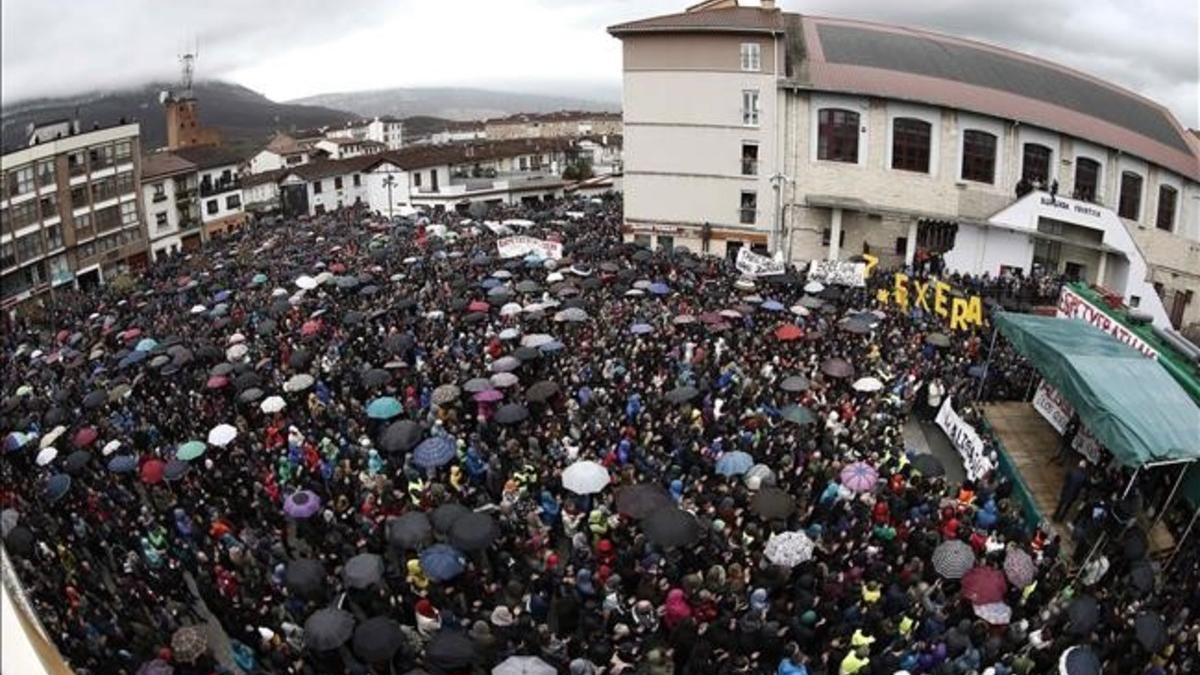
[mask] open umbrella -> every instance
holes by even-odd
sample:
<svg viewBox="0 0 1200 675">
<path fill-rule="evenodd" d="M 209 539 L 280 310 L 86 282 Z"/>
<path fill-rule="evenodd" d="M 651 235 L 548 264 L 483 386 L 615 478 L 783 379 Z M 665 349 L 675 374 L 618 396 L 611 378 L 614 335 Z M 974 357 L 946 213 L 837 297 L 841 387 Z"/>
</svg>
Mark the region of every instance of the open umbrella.
<svg viewBox="0 0 1200 675">
<path fill-rule="evenodd" d="M 936 572 L 945 579 L 960 579 L 975 566 L 975 555 L 973 549 L 965 542 L 956 539 L 952 539 L 943 542 L 936 547 L 932 555 L 932 564 Z"/>
<path fill-rule="evenodd" d="M 942 333 L 932 333 L 926 336 L 925 341 L 928 344 L 941 348 L 945 348 L 950 346 L 951 342 L 950 338 L 946 335 Z"/>
<path fill-rule="evenodd" d="M 790 568 L 812 559 L 815 546 L 811 539 L 803 532 L 785 532 L 771 536 L 764 548 L 764 556 L 774 564 Z"/>
<path fill-rule="evenodd" d="M 489 378 L 473 378 L 464 383 L 462 389 L 469 393 L 476 393 L 494 388 Z"/>
<path fill-rule="evenodd" d="M 823 373 L 832 378 L 845 379 L 854 376 L 854 367 L 842 358 L 830 358 L 823 362 L 820 368 Z"/>
<path fill-rule="evenodd" d="M 363 386 L 369 389 L 375 389 L 387 383 L 391 378 L 390 374 L 385 370 L 377 368 L 371 368 L 363 373 L 360 379 Z"/>
<path fill-rule="evenodd" d="M 460 631 L 444 628 L 435 634 L 425 648 L 425 657 L 428 664 L 437 668 L 448 671 L 456 671 L 469 668 L 476 659 L 476 650 L 475 643 L 466 635 Z"/>
<path fill-rule="evenodd" d="M 436 544 L 420 551 L 419 560 L 422 571 L 430 578 L 436 581 L 446 581 L 452 579 L 460 574 L 465 570 L 466 562 L 461 552 L 446 544 Z"/>
<path fill-rule="evenodd" d="M 237 437 L 238 433 L 237 428 L 232 425 L 223 423 L 217 425 L 211 429 L 208 435 L 208 444 L 219 447 L 226 447 Z"/>
<path fill-rule="evenodd" d="M 45 466 L 51 463 L 58 455 L 58 450 L 53 447 L 46 447 L 39 451 L 35 459 L 35 463 L 39 466 Z"/>
<path fill-rule="evenodd" d="M 472 511 L 461 504 L 451 502 L 438 506 L 430 515 L 430 519 L 436 531 L 443 534 L 448 533 L 455 522 Z"/>
<path fill-rule="evenodd" d="M 397 517 L 388 518 L 386 522 L 386 538 L 388 543 L 395 548 L 403 550 L 418 550 L 432 541 L 432 524 L 427 514 L 417 511 L 412 511 Z"/>
<path fill-rule="evenodd" d="M 855 462 L 844 467 L 840 474 L 842 484 L 849 489 L 856 492 L 868 492 L 874 490 L 878 477 L 878 471 L 864 462 Z"/>
<path fill-rule="evenodd" d="M 661 486 L 649 484 L 638 484 L 620 488 L 616 494 L 616 501 L 618 512 L 636 519 L 641 519 L 658 510 L 669 508 L 674 504 L 667 492 Z"/>
<path fill-rule="evenodd" d="M 108 402 L 108 393 L 104 390 L 94 390 L 85 396 L 83 400 L 83 407 L 90 410 L 101 406 Z"/>
<path fill-rule="evenodd" d="M 493 518 L 485 513 L 470 512 L 457 519 L 449 530 L 448 537 L 450 544 L 462 551 L 469 552 L 481 550 L 490 546 L 499 535 L 499 529 Z"/>
<path fill-rule="evenodd" d="M 541 403 L 550 399 L 560 391 L 559 385 L 553 382 L 547 380 L 543 380 L 534 384 L 526 390 L 525 395 L 526 399 L 532 402 Z"/>
<path fill-rule="evenodd" d="M 1128 580 L 1131 587 L 1139 594 L 1147 594 L 1154 590 L 1156 579 L 1156 573 L 1153 564 L 1145 560 L 1139 560 L 1132 563 L 1128 576 Z"/>
<path fill-rule="evenodd" d="M 370 553 L 362 553 L 349 559 L 343 567 L 342 573 L 344 582 L 349 588 L 360 589 L 365 589 L 379 583 L 383 579 L 384 565 L 383 559 L 378 555 Z"/>
<path fill-rule="evenodd" d="M 1012 614 L 1012 610 L 1010 606 L 1002 602 L 992 602 L 994 603 L 978 604 L 973 606 L 974 613 L 991 625 L 1006 625 L 1011 622 Z"/>
<path fill-rule="evenodd" d="M 381 663 L 390 661 L 402 647 L 404 643 L 404 635 L 398 623 L 387 616 L 377 616 L 360 623 L 354 630 L 352 642 L 353 651 L 361 659 L 367 663 Z"/>
<path fill-rule="evenodd" d="M 792 341 L 800 339 L 803 335 L 803 330 L 794 324 L 789 324 L 780 325 L 774 332 L 776 339 L 783 341 Z"/>
<path fill-rule="evenodd" d="M 785 491 L 775 487 L 767 486 L 756 492 L 750 503 L 751 510 L 766 520 L 781 520 L 787 518 L 795 509 L 794 499 Z"/>
<path fill-rule="evenodd" d="M 82 448 L 90 445 L 98 438 L 98 433 L 95 428 L 88 426 L 80 429 L 76 432 L 73 438 L 73 444 L 78 447 Z"/>
<path fill-rule="evenodd" d="M 1032 558 L 1028 553 L 1021 549 L 1015 547 L 1007 549 L 1003 563 L 1003 570 L 1008 581 L 1018 588 L 1023 588 L 1029 585 L 1036 578 L 1037 568 Z"/>
<path fill-rule="evenodd" d="M 667 548 L 685 546 L 695 543 L 699 539 L 701 532 L 700 524 L 692 514 L 677 508 L 665 508 L 651 514 L 641 521 L 642 529 L 650 541 L 660 546 Z"/>
<path fill-rule="evenodd" d="M 794 375 L 786 377 L 779 386 L 781 390 L 792 393 L 796 393 L 804 391 L 808 389 L 810 385 L 809 381 L 804 377 L 800 375 Z"/>
<path fill-rule="evenodd" d="M 66 495 L 70 488 L 72 482 L 70 476 L 66 474 L 55 474 L 48 479 L 44 489 L 44 493 L 47 500 L 51 502 L 56 502 Z"/>
<path fill-rule="evenodd" d="M 92 456 L 88 451 L 82 450 L 76 450 L 69 455 L 63 463 L 63 468 L 65 472 L 71 475 L 78 475 L 85 469 L 90 461 Z"/>
<path fill-rule="evenodd" d="M 456 454 L 457 444 L 454 438 L 442 435 L 438 435 L 426 439 L 416 446 L 412 456 L 412 462 L 418 466 L 426 469 L 430 469 L 445 465 L 455 458 Z"/>
<path fill-rule="evenodd" d="M 1087 636 L 1096 626 L 1100 617 L 1100 605 L 1093 596 L 1086 594 L 1081 594 L 1072 599 L 1067 608 L 1068 624 L 1065 630 L 1069 634 L 1077 636 Z"/>
<path fill-rule="evenodd" d="M 715 469 L 718 474 L 726 477 L 744 474 L 754 463 L 753 457 L 747 453 L 742 451 L 730 451 L 722 454 L 716 464 Z"/>
<path fill-rule="evenodd" d="M 986 604 L 999 602 L 1003 600 L 1007 585 L 1003 572 L 999 569 L 988 567 L 973 567 L 962 576 L 961 583 L 961 596 L 975 604 Z"/>
<path fill-rule="evenodd" d="M 556 675 L 557 669 L 536 656 L 524 656 L 514 655 L 497 665 L 491 670 L 492 675 Z"/>
<path fill-rule="evenodd" d="M 196 626 L 186 626 L 176 630 L 171 639 L 171 652 L 174 660 L 186 663 L 191 663 L 205 654 L 208 648 L 207 636 L 203 628 Z"/>
<path fill-rule="evenodd" d="M 497 423 L 504 425 L 512 425 L 520 423 L 529 417 L 529 412 L 526 407 L 518 403 L 511 403 L 498 408 L 495 414 L 494 418 Z"/>
<path fill-rule="evenodd" d="M 403 409 L 402 405 L 398 399 L 389 396 L 374 399 L 368 405 L 366 409 L 367 415 L 370 419 L 383 420 L 390 419 L 399 415 Z"/>
<path fill-rule="evenodd" d="M 462 392 L 456 385 L 450 384 L 445 384 L 436 388 L 431 395 L 431 401 L 436 405 L 442 406 L 450 404 L 458 400 Z"/>
<path fill-rule="evenodd" d="M 878 392 L 884 388 L 884 384 L 878 379 L 874 377 L 867 376 L 859 379 L 853 383 L 852 388 L 856 391 L 868 393 Z"/>
<path fill-rule="evenodd" d="M 286 381 L 283 388 L 287 392 L 298 392 L 303 391 L 311 387 L 315 381 L 311 375 L 305 374 L 299 374 L 293 376 Z"/>
<path fill-rule="evenodd" d="M 668 392 L 665 397 L 668 402 L 675 404 L 680 404 L 688 402 L 698 397 L 700 392 L 697 388 L 690 386 L 680 386 Z"/>
<path fill-rule="evenodd" d="M 1138 615 L 1134 621 L 1134 632 L 1138 643 L 1150 653 L 1155 653 L 1159 651 L 1167 644 L 1167 627 L 1161 615 L 1153 613 L 1145 612 Z"/>
<path fill-rule="evenodd" d="M 945 468 L 941 461 L 935 456 L 929 453 L 920 453 L 913 456 L 911 460 L 912 467 L 923 476 L 930 478 L 934 478 L 944 476 L 946 472 Z"/>
<path fill-rule="evenodd" d="M 309 600 L 321 598 L 327 585 L 325 569 L 319 561 L 310 559 L 300 559 L 287 562 L 283 578 L 288 591 Z"/>
<path fill-rule="evenodd" d="M 790 404 L 783 407 L 780 411 L 780 415 L 782 419 L 788 422 L 802 426 L 814 423 L 816 421 L 816 417 L 814 413 L 806 407 L 795 404 Z"/>
<path fill-rule="evenodd" d="M 490 369 L 494 373 L 510 372 L 520 367 L 522 361 L 512 356 L 504 356 L 494 361 L 491 365 Z"/>
<path fill-rule="evenodd" d="M 316 651 L 326 651 L 336 649 L 347 642 L 351 638 L 354 628 L 354 616 L 343 610 L 332 608 L 322 608 L 310 615 L 304 626 L 304 641 L 306 648 Z"/>
<path fill-rule="evenodd" d="M 596 462 L 588 460 L 580 460 L 567 467 L 562 474 L 562 483 L 564 488 L 576 494 L 585 495 L 597 493 L 603 490 L 610 483 L 610 477 L 606 467 Z"/>
<path fill-rule="evenodd" d="M 421 442 L 422 430 L 419 424 L 410 420 L 400 420 L 391 424 L 385 428 L 381 435 L 379 445 L 386 453 L 399 453 L 408 451 Z"/>
<path fill-rule="evenodd" d="M 180 459 L 170 459 L 164 468 L 164 479 L 168 481 L 175 481 L 181 479 L 189 472 L 191 465 Z"/>
<path fill-rule="evenodd" d="M 1100 660 L 1089 646 L 1074 646 L 1065 650 L 1058 660 L 1058 675 L 1102 675 L 1102 665 Z"/>
<path fill-rule="evenodd" d="M 115 473 L 129 473 L 137 470 L 138 466 L 138 457 L 130 455 L 118 455 L 111 458 L 107 465 L 109 471 Z"/>
<path fill-rule="evenodd" d="M 519 379 L 512 373 L 506 372 L 504 373 L 497 373 L 491 376 L 490 380 L 493 386 L 498 389 L 503 389 L 512 387 L 519 383 Z M 538 351 L 527 348 L 520 349 L 536 352 Z M 483 394 L 487 392 L 479 392 L 479 394 Z"/>
<path fill-rule="evenodd" d="M 300 519 L 306 519 L 317 513 L 321 506 L 321 501 L 318 495 L 308 490 L 299 490 L 289 495 L 285 500 L 283 507 L 284 513 L 293 518 Z"/>
<path fill-rule="evenodd" d="M 278 413 L 285 409 L 286 405 L 286 402 L 281 396 L 273 395 L 263 400 L 260 404 L 260 410 L 265 413 L 272 414 Z"/>
</svg>

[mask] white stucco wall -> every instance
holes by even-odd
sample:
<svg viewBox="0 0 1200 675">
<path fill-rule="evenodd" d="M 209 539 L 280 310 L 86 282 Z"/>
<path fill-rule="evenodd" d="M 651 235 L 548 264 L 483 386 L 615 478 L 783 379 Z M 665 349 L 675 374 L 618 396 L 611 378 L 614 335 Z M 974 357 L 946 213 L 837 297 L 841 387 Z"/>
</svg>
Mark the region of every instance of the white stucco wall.
<svg viewBox="0 0 1200 675">
<path fill-rule="evenodd" d="M 1000 273 L 1001 266 L 1008 266 L 1020 268 L 1027 274 L 1031 271 L 1034 248 L 1033 238 L 1029 234 L 1000 228 L 967 225 L 959 227 L 955 240 L 955 247 L 944 256 L 948 271 L 975 274 L 989 274 L 994 277 Z"/>
</svg>

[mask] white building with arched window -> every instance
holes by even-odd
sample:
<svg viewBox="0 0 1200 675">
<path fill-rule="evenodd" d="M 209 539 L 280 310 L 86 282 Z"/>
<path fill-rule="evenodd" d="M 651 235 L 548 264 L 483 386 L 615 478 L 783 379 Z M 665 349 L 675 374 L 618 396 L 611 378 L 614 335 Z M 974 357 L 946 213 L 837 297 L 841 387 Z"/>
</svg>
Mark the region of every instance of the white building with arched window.
<svg viewBox="0 0 1200 675">
<path fill-rule="evenodd" d="M 868 252 L 890 266 L 939 256 L 950 270 L 977 274 L 1049 270 L 1108 287 L 1153 316 L 1159 325 L 1200 323 L 1200 207 L 1200 141 L 1159 104 L 1086 74 L 995 46 L 910 28 L 782 12 L 771 0 L 741 8 L 735 0 L 709 0 L 680 13 L 615 25 L 608 31 L 622 41 L 624 64 L 624 178 L 626 237 L 654 247 L 682 246 L 716 255 L 732 255 L 747 246 L 799 263 L 816 258 L 846 258 Z"/>
</svg>

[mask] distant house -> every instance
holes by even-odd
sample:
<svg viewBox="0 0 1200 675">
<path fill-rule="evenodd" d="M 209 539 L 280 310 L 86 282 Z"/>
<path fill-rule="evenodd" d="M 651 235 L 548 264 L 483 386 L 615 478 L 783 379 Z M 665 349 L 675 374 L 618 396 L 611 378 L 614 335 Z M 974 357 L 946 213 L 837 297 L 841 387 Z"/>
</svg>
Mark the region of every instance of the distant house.
<svg viewBox="0 0 1200 675">
<path fill-rule="evenodd" d="M 248 174 L 258 174 L 306 163 L 311 160 L 311 143 L 302 143 L 292 136 L 278 131 L 263 149 L 250 158 L 247 164 Z"/>
<path fill-rule="evenodd" d="M 165 254 L 198 249 L 203 241 L 198 196 L 198 166 L 173 152 L 162 150 L 143 157 L 141 187 L 145 212 L 144 217 L 147 227 L 151 260 L 156 261 Z"/>
<path fill-rule="evenodd" d="M 462 122 L 449 122 L 444 129 L 429 136 L 428 142 L 435 144 L 443 144 L 461 142 L 469 142 L 487 139 L 485 123 L 481 121 L 466 121 Z"/>
<path fill-rule="evenodd" d="M 400 119 L 388 116 L 362 120 L 347 123 L 342 127 L 325 129 L 324 137 L 328 139 L 350 139 L 362 141 L 371 141 L 382 144 L 386 150 L 399 150 L 403 145 L 403 124 Z"/>
<path fill-rule="evenodd" d="M 502 140 L 520 138 L 565 138 L 598 135 L 620 135 L 623 131 L 622 115 L 618 113 L 586 111 L 562 111 L 536 114 L 520 113 L 501 118 L 488 119 L 485 123 L 485 135 L 488 140 Z"/>
<path fill-rule="evenodd" d="M 377 154 L 387 150 L 387 146 L 381 142 L 365 139 L 339 137 L 327 137 L 315 142 L 314 148 L 323 152 L 331 159 L 335 160 L 348 159 L 361 156 Z"/>
<path fill-rule="evenodd" d="M 239 228 L 245 223 L 247 217 L 242 206 L 242 194 L 239 170 L 243 158 L 227 148 L 213 145 L 179 148 L 173 153 L 197 166 L 201 220 L 206 238 Z"/>
</svg>

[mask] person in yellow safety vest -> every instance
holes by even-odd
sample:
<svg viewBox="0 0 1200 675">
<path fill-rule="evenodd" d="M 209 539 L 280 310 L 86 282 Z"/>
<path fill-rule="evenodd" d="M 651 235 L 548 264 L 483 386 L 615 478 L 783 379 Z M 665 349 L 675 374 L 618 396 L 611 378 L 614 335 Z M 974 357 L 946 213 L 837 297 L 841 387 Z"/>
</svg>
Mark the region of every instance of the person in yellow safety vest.
<svg viewBox="0 0 1200 675">
<path fill-rule="evenodd" d="M 856 648 L 869 648 L 876 641 L 875 637 L 862 633 L 861 629 L 856 629 L 851 638 L 851 645 Z"/>
<path fill-rule="evenodd" d="M 608 525 L 607 520 L 603 512 L 599 509 L 595 509 L 589 513 L 588 521 L 588 525 L 591 532 L 596 535 L 603 535 L 607 533 L 608 529 Z"/>
<path fill-rule="evenodd" d="M 414 476 L 408 481 L 407 490 L 410 498 L 414 505 L 420 505 L 426 485 L 424 481 L 418 476 Z"/>
<path fill-rule="evenodd" d="M 898 625 L 898 629 L 900 636 L 907 638 L 910 637 L 917 624 L 913 619 L 905 615 L 901 619 Z"/>
<path fill-rule="evenodd" d="M 839 669 L 839 675 L 855 675 L 863 671 L 868 667 L 870 662 L 868 647 L 859 647 L 847 653 L 841 662 Z"/>
<path fill-rule="evenodd" d="M 521 471 L 512 473 L 512 479 L 518 482 L 519 485 L 524 486 L 537 481 L 537 473 L 535 467 L 527 464 L 523 466 Z"/>
<path fill-rule="evenodd" d="M 882 595 L 879 583 L 872 581 L 865 584 L 861 587 L 861 594 L 864 602 L 871 604 L 879 601 Z"/>
</svg>

